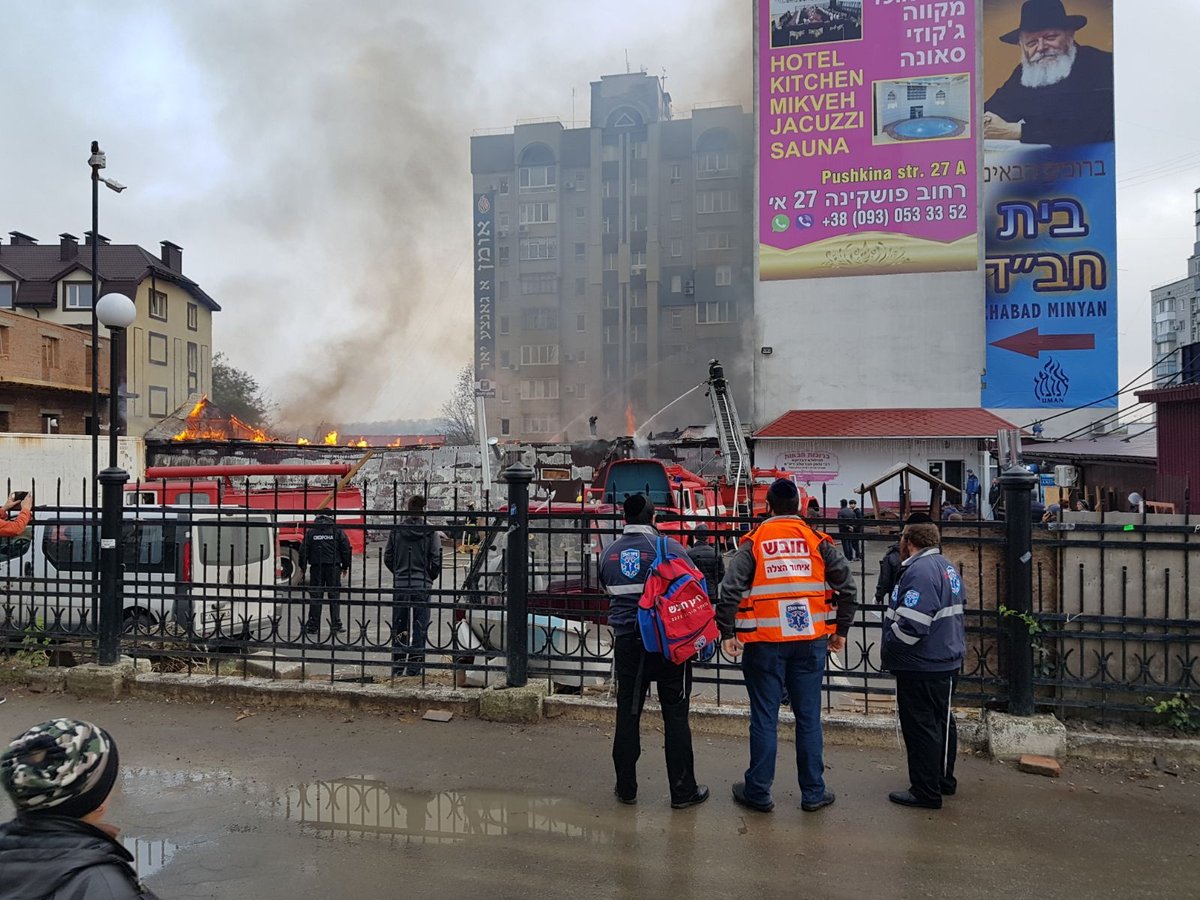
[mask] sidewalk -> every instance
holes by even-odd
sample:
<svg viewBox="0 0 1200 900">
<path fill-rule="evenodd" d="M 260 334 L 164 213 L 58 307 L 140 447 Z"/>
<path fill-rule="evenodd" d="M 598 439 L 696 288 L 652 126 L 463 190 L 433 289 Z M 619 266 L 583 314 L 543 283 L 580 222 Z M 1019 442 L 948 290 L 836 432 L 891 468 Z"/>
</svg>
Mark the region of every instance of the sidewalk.
<svg viewBox="0 0 1200 900">
<path fill-rule="evenodd" d="M 86 704 L 67 696 L 10 691 L 0 709 L 0 737 L 6 740 L 30 724 L 61 714 L 91 719 L 114 732 L 126 773 L 111 817 L 134 847 L 148 882 L 166 900 L 226 897 L 280 898 L 511 897 L 735 896 L 1039 898 L 1195 896 L 1200 890 L 1200 773 L 1066 767 L 1060 781 L 1024 775 L 1002 765 L 966 757 L 959 760 L 960 792 L 938 813 L 902 809 L 886 802 L 887 791 L 905 786 L 903 752 L 830 748 L 827 778 L 839 802 L 818 814 L 801 813 L 788 744 L 782 744 L 774 814 L 745 813 L 729 799 L 729 784 L 741 776 L 747 753 L 744 740 L 697 736 L 697 773 L 714 794 L 703 807 L 674 813 L 667 804 L 660 734 L 646 730 L 638 807 L 619 806 L 611 797 L 610 729 L 561 722 L 519 728 L 462 718 L 440 725 L 409 716 L 383 717 L 131 700 Z M 0 801 L 0 818 L 12 815 L 5 799 Z"/>
</svg>

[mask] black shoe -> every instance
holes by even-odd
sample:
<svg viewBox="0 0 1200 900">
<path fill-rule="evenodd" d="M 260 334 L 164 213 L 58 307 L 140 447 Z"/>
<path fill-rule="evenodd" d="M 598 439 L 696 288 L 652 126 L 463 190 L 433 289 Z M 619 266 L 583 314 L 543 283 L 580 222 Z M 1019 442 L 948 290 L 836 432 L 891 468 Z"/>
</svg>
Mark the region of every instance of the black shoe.
<svg viewBox="0 0 1200 900">
<path fill-rule="evenodd" d="M 619 802 L 625 805 L 637 805 L 637 800 L 636 795 L 627 797 L 621 795 L 617 788 L 614 786 L 613 793 L 614 795 Z"/>
<path fill-rule="evenodd" d="M 702 785 L 698 785 L 691 797 L 680 801 L 673 801 L 671 804 L 672 809 L 684 809 L 704 803 L 709 798 L 710 794 L 709 787 Z"/>
<path fill-rule="evenodd" d="M 303 629 L 303 634 L 309 634 L 314 635 L 319 633 L 319 625 L 314 623 L 306 623 Z"/>
<path fill-rule="evenodd" d="M 941 793 L 943 797 L 955 795 L 957 787 L 956 784 L 944 785 L 941 788 Z"/>
<path fill-rule="evenodd" d="M 341 633 L 345 630 L 341 622 L 334 622 L 331 627 L 331 634 L 336 634 Z"/>
<path fill-rule="evenodd" d="M 914 796 L 911 792 L 907 791 L 898 791 L 889 793 L 889 800 L 894 803 L 904 806 L 909 807 L 931 809 L 940 809 L 942 806 L 942 800 L 925 800 Z"/>
<path fill-rule="evenodd" d="M 774 808 L 774 802 L 770 801 L 765 804 L 756 803 L 748 799 L 745 794 L 745 786 L 744 782 L 739 782 L 732 785 L 732 795 L 735 802 L 744 807 L 762 813 L 770 813 Z"/>
<path fill-rule="evenodd" d="M 810 812 L 816 811 L 831 805 L 835 802 L 836 796 L 832 791 L 826 791 L 825 795 L 819 800 L 812 802 L 802 802 L 801 807 L 803 811 Z"/>
</svg>

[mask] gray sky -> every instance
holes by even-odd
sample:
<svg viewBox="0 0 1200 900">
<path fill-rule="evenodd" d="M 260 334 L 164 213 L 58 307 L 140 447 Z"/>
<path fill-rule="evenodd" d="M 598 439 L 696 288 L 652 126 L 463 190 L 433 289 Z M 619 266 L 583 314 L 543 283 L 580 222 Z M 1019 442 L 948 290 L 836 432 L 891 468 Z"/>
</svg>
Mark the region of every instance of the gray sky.
<svg viewBox="0 0 1200 900">
<path fill-rule="evenodd" d="M 587 119 L 590 81 L 631 66 L 666 75 L 678 111 L 715 99 L 748 102 L 751 76 L 749 0 L 615 0 L 581 4 L 550 0 L 479 0 L 455 5 L 393 0 L 180 0 L 34 3 L 0 0 L 6 47 L 0 58 L 0 233 L 20 229 L 50 244 L 62 230 L 80 234 L 90 226 L 88 144 L 96 138 L 109 155 L 109 175 L 131 187 L 123 194 L 102 193 L 101 233 L 154 250 L 164 238 L 184 246 L 184 270 L 224 305 L 214 327 L 216 348 L 259 378 L 293 422 L 434 416 L 460 367 L 471 360 L 469 137 L 472 131 L 545 115 L 569 118 Z M 1147 0 L 1116 0 L 1121 361 L 1123 382 L 1149 366 L 1148 288 L 1183 275 L 1193 239 L 1192 190 L 1200 185 L 1200 118 L 1190 114 L 1188 61 L 1200 30 L 1200 3 L 1170 3 L 1171 21 L 1145 15 Z"/>
</svg>

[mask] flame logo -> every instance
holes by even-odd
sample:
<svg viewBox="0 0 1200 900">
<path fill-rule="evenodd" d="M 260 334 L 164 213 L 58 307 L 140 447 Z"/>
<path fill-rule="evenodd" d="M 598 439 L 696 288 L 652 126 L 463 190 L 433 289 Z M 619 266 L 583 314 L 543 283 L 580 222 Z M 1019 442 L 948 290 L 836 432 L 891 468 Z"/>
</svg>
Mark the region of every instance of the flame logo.
<svg viewBox="0 0 1200 900">
<path fill-rule="evenodd" d="M 485 215 L 490 211 L 491 207 L 490 201 L 486 195 L 481 195 L 478 202 L 478 212 Z"/>
<path fill-rule="evenodd" d="M 1064 402 L 1069 391 L 1070 380 L 1063 367 L 1051 357 L 1035 378 L 1034 385 L 1034 394 L 1039 401 L 1046 404 L 1060 404 Z"/>
</svg>

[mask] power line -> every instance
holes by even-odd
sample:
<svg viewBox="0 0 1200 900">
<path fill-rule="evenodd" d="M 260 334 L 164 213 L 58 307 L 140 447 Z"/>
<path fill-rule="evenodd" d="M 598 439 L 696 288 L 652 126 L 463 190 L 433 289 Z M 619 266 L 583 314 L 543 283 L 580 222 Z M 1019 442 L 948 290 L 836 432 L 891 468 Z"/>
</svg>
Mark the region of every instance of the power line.
<svg viewBox="0 0 1200 900">
<path fill-rule="evenodd" d="M 1022 427 L 1029 430 L 1035 424 L 1049 422 L 1061 417 L 1072 414 L 1105 402 L 1144 385 L 1139 385 L 1138 381 L 1153 370 L 1159 364 L 1179 352 L 1181 348 L 1177 347 L 1172 352 L 1161 357 L 1157 360 L 1125 386 L 1114 393 L 1069 410 L 1064 411 L 1048 417 L 1038 419 Z M 1178 373 L 1171 378 L 1178 377 Z M 1170 383 L 1169 379 L 1166 383 Z M 1151 385 L 1155 382 L 1151 381 Z"/>
</svg>

